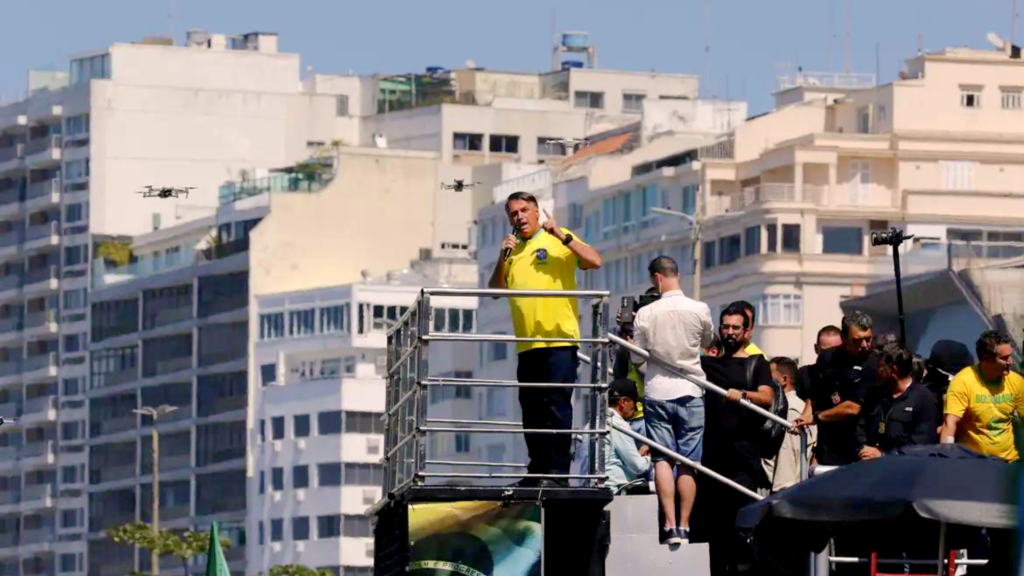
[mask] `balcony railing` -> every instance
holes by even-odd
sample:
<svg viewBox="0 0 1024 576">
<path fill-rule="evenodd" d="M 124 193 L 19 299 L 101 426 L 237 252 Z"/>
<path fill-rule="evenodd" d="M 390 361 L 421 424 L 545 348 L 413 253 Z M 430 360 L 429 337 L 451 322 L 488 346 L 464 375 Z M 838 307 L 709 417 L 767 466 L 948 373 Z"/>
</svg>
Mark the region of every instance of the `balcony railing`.
<svg viewBox="0 0 1024 576">
<path fill-rule="evenodd" d="M 33 140 L 29 142 L 26 148 L 26 155 L 32 155 L 53 149 L 60 149 L 62 144 L 62 139 L 60 135 L 51 135 L 49 136 Z"/>
<path fill-rule="evenodd" d="M 0 377 L 4 377 L 17 375 L 21 373 L 22 365 L 22 361 L 19 359 L 6 362 L 0 363 Z"/>
<path fill-rule="evenodd" d="M 27 271 L 23 278 L 23 285 L 27 286 L 38 283 L 59 279 L 60 277 L 60 268 L 56 265 L 49 265 Z"/>
<path fill-rule="evenodd" d="M 1 149 L 0 150 L 0 163 L 10 161 L 24 156 L 24 144 L 15 144 Z"/>
<path fill-rule="evenodd" d="M 90 484 L 96 484 L 110 482 L 136 477 L 136 465 L 134 464 L 111 466 L 103 466 L 102 468 L 90 470 Z"/>
<path fill-rule="evenodd" d="M 149 313 L 145 319 L 144 326 L 146 330 L 152 329 L 185 321 L 192 319 L 193 315 L 193 307 L 190 305 L 173 308 L 161 308 Z"/>
<path fill-rule="evenodd" d="M 780 76 L 779 81 L 780 89 L 784 90 L 790 88 L 803 86 L 812 87 L 824 87 L 854 89 L 859 88 L 870 88 L 875 86 L 876 78 L 874 74 L 837 73 L 819 72 L 807 72 L 799 71 L 795 74 Z"/>
<path fill-rule="evenodd" d="M 134 414 L 129 416 L 123 416 L 108 418 L 94 420 L 90 422 L 90 436 L 94 437 L 107 434 L 112 434 L 135 429 L 138 423 L 137 418 Z"/>
<path fill-rule="evenodd" d="M 733 195 L 729 202 L 731 211 L 737 211 L 753 205 L 768 203 L 807 203 L 821 206 L 826 200 L 826 186 L 809 185 L 805 184 L 798 190 L 794 183 L 763 183 L 745 188 L 740 193 Z"/>
<path fill-rule="evenodd" d="M 243 182 L 235 182 L 224 185 L 219 188 L 219 201 L 221 205 L 232 203 L 242 199 L 270 192 L 315 192 L 321 190 L 330 180 L 319 174 L 312 174 L 308 177 L 301 174 L 294 174 L 282 173 Z"/>
<path fill-rule="evenodd" d="M 16 204 L 22 201 L 23 197 L 21 191 L 17 186 L 0 191 L 0 207 L 6 207 L 7 205 Z"/>
<path fill-rule="evenodd" d="M 249 251 L 249 237 L 238 239 L 214 245 L 199 251 L 197 255 L 199 263 L 209 262 Z"/>
<path fill-rule="evenodd" d="M 50 527 L 32 530 L 26 530 L 22 531 L 20 544 L 23 546 L 32 544 L 36 544 L 56 541 L 54 527 Z M 30 572 L 26 569 L 25 574 L 46 574 L 51 573 L 46 571 Z"/>
<path fill-rule="evenodd" d="M 50 396 L 45 396 L 32 399 L 25 402 L 23 414 L 32 414 L 49 410 L 55 410 L 57 397 L 52 395 Z"/>
<path fill-rule="evenodd" d="M 30 442 L 23 445 L 19 453 L 22 458 L 28 458 L 37 457 L 53 453 L 54 448 L 54 444 L 53 440 L 43 440 L 45 441 Z"/>
<path fill-rule="evenodd" d="M 192 366 L 192 356 L 181 357 L 154 361 L 154 373 L 147 376 L 156 376 L 190 369 Z"/>
<path fill-rule="evenodd" d="M 24 232 L 20 230 L 16 230 L 9 232 L 0 237 L 0 248 L 4 248 L 16 246 L 22 242 L 24 238 Z"/>
<path fill-rule="evenodd" d="M 5 533 L 0 535 L 0 548 L 13 547 L 18 545 L 19 543 L 18 533 Z"/>
<path fill-rule="evenodd" d="M 20 445 L 10 445 L 6 446 L 0 447 L 0 460 L 4 461 L 9 460 L 13 460 L 18 458 L 20 451 Z"/>
<path fill-rule="evenodd" d="M 103 258 L 94 259 L 92 263 L 93 271 L 93 286 L 97 288 L 130 280 L 190 266 L 196 264 L 196 251 L 193 245 L 186 244 L 178 246 L 178 252 L 156 258 L 152 256 L 142 256 L 134 263 L 124 266 L 109 266 Z"/>
<path fill-rule="evenodd" d="M 8 418 L 21 415 L 22 407 L 20 402 L 8 402 L 0 405 L 0 416 Z"/>
<path fill-rule="evenodd" d="M 57 310 L 53 309 L 26 314 L 24 320 L 24 328 L 27 329 L 35 328 L 49 324 L 53 324 L 58 322 L 58 317 Z"/>
<path fill-rule="evenodd" d="M 59 365 L 57 352 L 46 353 L 30 356 L 24 360 L 22 367 L 22 372 L 30 372 L 50 368 L 55 368 Z"/>
<path fill-rule="evenodd" d="M 21 287 L 24 282 L 24 276 L 20 273 L 13 273 L 15 274 L 10 274 L 0 277 L 0 291 L 12 289 Z"/>
<path fill-rule="evenodd" d="M 20 491 L 16 490 L 8 490 L 0 492 L 0 505 L 6 505 L 13 504 L 17 503 L 21 501 L 21 495 Z"/>
<path fill-rule="evenodd" d="M 46 223 L 26 227 L 25 238 L 26 242 L 54 236 L 60 236 L 60 221 L 51 221 Z"/>
<path fill-rule="evenodd" d="M 23 319 L 20 314 L 15 316 L 4 318 L 0 318 L 0 334 L 23 329 L 24 323 Z"/>
<path fill-rule="evenodd" d="M 25 502 L 41 499 L 54 496 L 55 492 L 55 485 L 52 483 L 45 483 L 43 484 L 39 484 L 25 485 L 22 492 L 21 502 Z"/>
<path fill-rule="evenodd" d="M 52 179 L 44 181 L 29 184 L 26 191 L 26 200 L 30 200 L 54 194 L 60 192 L 60 184 L 58 179 Z"/>
<path fill-rule="evenodd" d="M 138 367 L 134 367 L 113 372 L 103 375 L 105 386 L 114 386 L 129 383 L 139 379 Z"/>
</svg>

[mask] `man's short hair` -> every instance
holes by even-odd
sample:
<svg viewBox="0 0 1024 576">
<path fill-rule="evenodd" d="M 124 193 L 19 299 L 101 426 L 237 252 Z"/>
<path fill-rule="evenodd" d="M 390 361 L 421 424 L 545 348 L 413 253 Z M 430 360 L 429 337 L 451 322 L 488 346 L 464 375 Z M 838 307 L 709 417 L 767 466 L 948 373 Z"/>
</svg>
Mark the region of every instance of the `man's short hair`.
<svg viewBox="0 0 1024 576">
<path fill-rule="evenodd" d="M 734 315 L 740 315 L 743 319 L 743 327 L 745 330 L 750 328 L 751 318 L 747 316 L 746 311 L 744 308 L 736 303 L 734 303 L 725 307 L 720 314 L 719 322 L 721 326 L 725 316 Z"/>
<path fill-rule="evenodd" d="M 677 263 L 671 258 L 663 255 L 655 258 L 650 262 L 648 269 L 649 273 L 652 274 L 657 273 L 669 278 L 675 278 L 679 276 L 679 271 Z"/>
<path fill-rule="evenodd" d="M 770 364 L 775 364 L 778 371 L 786 374 L 790 379 L 791 383 L 796 383 L 798 372 L 798 367 L 795 361 L 787 357 L 776 357 L 770 360 Z"/>
<path fill-rule="evenodd" d="M 925 359 L 921 356 L 917 354 L 914 354 L 913 361 L 913 372 L 914 380 L 918 382 L 922 382 L 925 376 L 926 366 Z"/>
<path fill-rule="evenodd" d="M 1011 344 L 1010 338 L 1003 333 L 993 330 L 982 333 L 976 344 L 976 355 L 979 361 L 994 359 L 997 355 L 997 348 L 1003 345 Z"/>
<path fill-rule="evenodd" d="M 505 210 L 507 214 L 510 202 L 516 200 L 525 201 L 532 204 L 536 207 L 539 207 L 537 199 L 534 195 L 523 191 L 517 191 L 509 195 L 505 204 Z"/>
<path fill-rule="evenodd" d="M 914 354 L 908 349 L 897 342 L 890 342 L 881 347 L 879 360 L 893 367 L 900 378 L 904 378 L 913 375 L 914 367 Z"/>
<path fill-rule="evenodd" d="M 756 308 L 750 303 L 744 300 L 739 300 L 731 303 L 729 306 L 736 306 L 743 310 L 744 314 L 749 314 L 750 324 L 752 326 L 756 325 Z"/>
<path fill-rule="evenodd" d="M 860 311 L 853 311 L 843 317 L 841 324 L 841 335 L 844 339 L 850 335 L 851 328 L 855 326 L 861 330 L 867 330 L 873 328 L 873 323 L 871 317 L 865 313 Z"/>
<path fill-rule="evenodd" d="M 834 325 L 826 325 L 817 332 L 816 342 L 820 342 L 821 337 L 825 335 L 835 335 L 842 336 L 842 332 L 840 328 Z"/>
<path fill-rule="evenodd" d="M 875 339 L 873 344 L 876 350 L 880 350 L 889 344 L 894 343 L 899 343 L 899 339 L 896 334 L 889 332 L 891 333 L 884 333 L 876 335 Z"/>
</svg>

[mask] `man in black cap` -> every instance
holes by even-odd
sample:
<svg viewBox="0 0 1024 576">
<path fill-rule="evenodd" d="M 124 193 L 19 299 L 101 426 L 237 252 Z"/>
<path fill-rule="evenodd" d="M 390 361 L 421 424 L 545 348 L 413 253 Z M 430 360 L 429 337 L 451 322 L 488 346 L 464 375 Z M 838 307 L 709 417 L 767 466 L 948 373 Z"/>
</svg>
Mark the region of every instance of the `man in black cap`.
<svg viewBox="0 0 1024 576">
<path fill-rule="evenodd" d="M 606 485 L 614 491 L 623 485 L 643 477 L 650 471 L 652 465 L 649 456 L 649 448 L 645 445 L 638 449 L 633 439 L 624 433 L 609 425 L 615 423 L 628 427 L 627 423 L 634 415 L 639 398 L 636 383 L 631 379 L 621 378 L 613 381 L 609 386 L 608 401 L 608 419 L 610 432 L 603 440 L 606 463 L 605 467 L 608 478 Z"/>
</svg>

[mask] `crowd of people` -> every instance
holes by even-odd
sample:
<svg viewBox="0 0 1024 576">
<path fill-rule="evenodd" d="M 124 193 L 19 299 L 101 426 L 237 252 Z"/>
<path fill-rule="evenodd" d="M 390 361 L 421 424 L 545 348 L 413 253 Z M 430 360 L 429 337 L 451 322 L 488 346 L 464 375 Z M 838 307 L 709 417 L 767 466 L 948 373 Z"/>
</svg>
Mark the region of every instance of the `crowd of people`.
<svg viewBox="0 0 1024 576">
<path fill-rule="evenodd" d="M 965 344 L 945 340 L 936 344 L 926 362 L 889 334 L 876 335 L 871 317 L 856 311 L 819 330 L 814 347 L 817 357 L 802 368 L 791 358 L 770 356 L 755 345 L 756 309 L 748 301 L 733 302 L 713 318 L 708 305 L 685 296 L 681 288 L 678 264 L 661 255 L 648 265 L 654 300 L 619 322 L 620 336 L 650 353 L 651 361 L 620 349 L 608 395 L 608 421 L 624 424 L 664 448 L 717 473 L 754 493 L 765 494 L 798 484 L 803 465 L 841 466 L 882 456 L 913 444 L 958 443 L 975 452 L 1013 462 L 1019 459 L 1013 425 L 1024 409 L 1024 378 L 1012 370 L 1013 348 L 1007 335 L 985 331 L 975 343 L 976 362 Z M 605 440 L 607 485 L 612 491 L 652 477 L 660 504 L 660 542 L 671 546 L 696 541 L 709 542 L 713 575 L 737 573 L 752 562 L 735 528 L 736 513 L 751 497 L 613 428 Z M 510 298 L 516 337 L 544 339 L 519 343 L 518 374 L 524 429 L 571 430 L 572 412 L 569 389 L 528 386 L 537 383 L 575 383 L 577 377 L 579 328 L 576 298 Z M 515 192 L 505 204 L 514 232 L 506 238 L 490 282 L 492 288 L 575 290 L 575 270 L 600 268 L 601 255 L 548 217 L 542 226 L 535 197 Z M 526 434 L 530 472 L 519 486 L 566 487 L 571 448 L 568 434 Z M 742 405 L 746 402 L 771 411 L 791 423 L 787 430 Z M 708 384 L 723 390 L 724 394 L 707 392 Z"/>
</svg>

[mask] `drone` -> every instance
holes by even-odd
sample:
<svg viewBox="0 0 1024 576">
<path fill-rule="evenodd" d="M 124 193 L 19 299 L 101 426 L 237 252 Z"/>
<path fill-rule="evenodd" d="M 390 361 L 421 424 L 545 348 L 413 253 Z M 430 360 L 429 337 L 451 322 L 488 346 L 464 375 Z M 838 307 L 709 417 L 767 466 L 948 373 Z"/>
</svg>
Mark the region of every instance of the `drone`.
<svg viewBox="0 0 1024 576">
<path fill-rule="evenodd" d="M 549 148 L 553 144 L 560 144 L 567 150 L 574 152 L 578 146 L 586 147 L 590 142 L 586 139 L 564 138 L 557 139 L 549 139 L 545 142 Z"/>
<path fill-rule="evenodd" d="M 453 184 L 441 183 L 441 190 L 453 190 L 456 192 L 461 192 L 466 189 L 470 189 L 481 183 L 477 182 L 465 183 L 464 179 L 455 179 Z"/>
<path fill-rule="evenodd" d="M 154 197 L 164 199 L 172 197 L 178 198 L 183 193 L 187 199 L 189 191 L 196 188 L 194 187 L 184 187 L 180 188 L 170 187 L 155 187 L 150 185 L 145 187 L 146 190 L 137 191 L 145 198 Z"/>
</svg>

